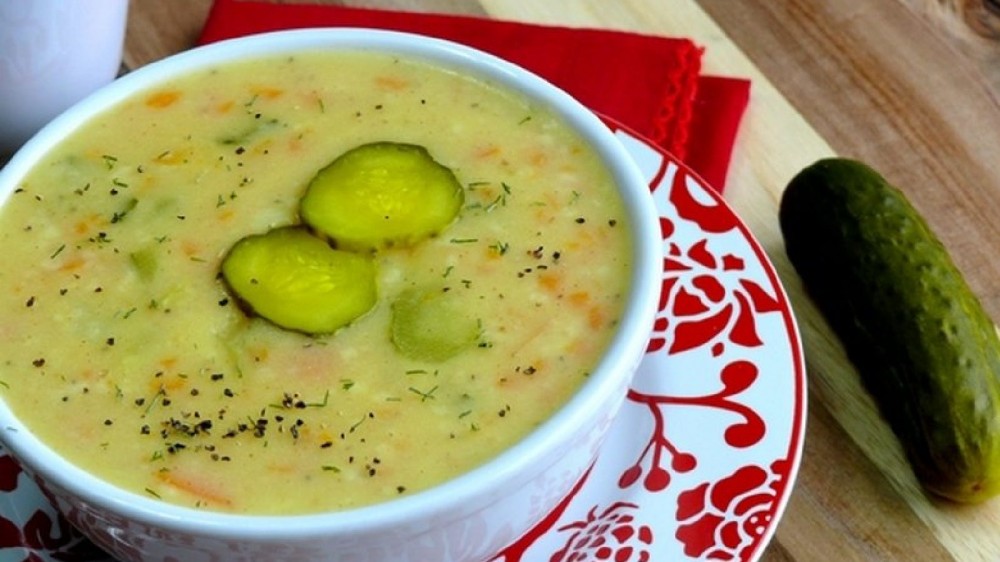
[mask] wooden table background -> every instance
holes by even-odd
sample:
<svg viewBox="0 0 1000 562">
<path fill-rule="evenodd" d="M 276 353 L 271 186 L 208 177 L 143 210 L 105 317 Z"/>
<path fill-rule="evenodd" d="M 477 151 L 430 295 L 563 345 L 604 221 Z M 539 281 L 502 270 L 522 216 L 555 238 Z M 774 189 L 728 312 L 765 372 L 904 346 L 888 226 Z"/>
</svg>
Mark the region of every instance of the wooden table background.
<svg viewBox="0 0 1000 562">
<path fill-rule="evenodd" d="M 687 36 L 706 47 L 705 72 L 752 78 L 751 103 L 737 141 L 726 196 L 770 254 L 791 297 L 805 341 L 810 385 L 808 425 L 802 466 L 787 509 L 762 562 L 796 561 L 957 560 L 1000 561 L 1000 499 L 975 508 L 933 503 L 920 492 L 893 437 L 879 419 L 836 342 L 807 299 L 784 255 L 776 214 L 782 188 L 796 171 L 820 157 L 836 154 L 858 158 L 871 164 L 904 190 L 936 230 L 995 320 L 1000 318 L 1000 260 L 993 259 L 1000 236 L 1000 134 L 1000 18 L 989 8 L 995 0 L 496 0 L 373 0 L 340 2 L 347 5 L 470 14 L 542 23 L 613 28 L 670 36 Z M 126 47 L 125 67 L 134 68 L 192 46 L 199 33 L 211 0 L 132 0 Z"/>
</svg>

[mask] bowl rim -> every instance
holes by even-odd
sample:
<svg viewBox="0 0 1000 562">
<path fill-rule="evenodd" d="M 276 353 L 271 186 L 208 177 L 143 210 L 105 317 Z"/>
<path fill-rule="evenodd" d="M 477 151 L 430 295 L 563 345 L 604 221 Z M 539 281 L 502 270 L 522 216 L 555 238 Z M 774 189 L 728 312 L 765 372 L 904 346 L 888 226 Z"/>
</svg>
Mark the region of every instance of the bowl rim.
<svg viewBox="0 0 1000 562">
<path fill-rule="evenodd" d="M 169 530 L 250 541 L 356 534 L 388 529 L 435 515 L 458 518 L 462 508 L 475 498 L 485 507 L 501 499 L 494 492 L 506 484 L 521 485 L 540 472 L 530 464 L 564 440 L 567 433 L 585 425 L 595 408 L 602 408 L 610 393 L 621 393 L 624 378 L 630 380 L 645 350 L 657 306 L 661 254 L 658 218 L 651 197 L 645 198 L 649 185 L 623 146 L 600 118 L 563 90 L 524 68 L 485 52 L 455 42 L 412 33 L 359 27 L 311 28 L 257 34 L 196 47 L 149 64 L 123 76 L 71 107 L 32 137 L 0 171 L 0 206 L 33 166 L 64 138 L 96 115 L 137 94 L 174 77 L 222 63 L 321 49 L 340 49 L 395 53 L 481 76 L 534 99 L 554 111 L 593 146 L 621 187 L 633 241 L 633 280 L 619 330 L 585 384 L 546 421 L 514 445 L 478 467 L 427 490 L 367 506 L 337 511 L 287 515 L 235 514 L 184 507 L 124 490 L 78 467 L 48 447 L 21 423 L 0 396 L 0 440 L 29 471 L 86 503 L 103 508 L 123 518 Z"/>
</svg>

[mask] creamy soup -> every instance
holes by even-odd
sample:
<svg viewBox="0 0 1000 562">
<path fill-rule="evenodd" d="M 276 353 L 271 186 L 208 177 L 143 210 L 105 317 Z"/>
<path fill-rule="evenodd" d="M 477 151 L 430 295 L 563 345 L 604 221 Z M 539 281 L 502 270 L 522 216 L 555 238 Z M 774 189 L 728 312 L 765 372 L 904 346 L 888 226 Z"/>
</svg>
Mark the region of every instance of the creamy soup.
<svg viewBox="0 0 1000 562">
<path fill-rule="evenodd" d="M 501 88 L 419 62 L 362 52 L 322 53 L 231 63 L 180 78 L 122 102 L 67 138 L 29 173 L 5 202 L 0 217 L 0 318 L 0 390 L 17 415 L 54 449 L 97 476 L 140 494 L 187 506 L 241 513 L 302 513 L 351 508 L 418 492 L 478 466 L 509 447 L 545 420 L 580 386 L 603 352 L 621 315 L 630 273 L 631 242 L 611 177 L 588 147 L 560 120 Z M 298 204 L 311 178 L 337 156 L 361 144 L 386 141 L 418 145 L 455 173 L 465 193 L 460 214 L 442 233 L 410 246 L 376 250 L 378 302 L 367 313 L 332 334 L 312 335 L 284 329 L 247 312 L 220 277 L 220 262 L 237 240 L 300 221 Z M 457 319 L 476 329 L 467 347 L 443 359 L 414 359 L 398 351 L 389 337 L 393 304 L 405 291 L 427 288 L 449 294 Z"/>
</svg>

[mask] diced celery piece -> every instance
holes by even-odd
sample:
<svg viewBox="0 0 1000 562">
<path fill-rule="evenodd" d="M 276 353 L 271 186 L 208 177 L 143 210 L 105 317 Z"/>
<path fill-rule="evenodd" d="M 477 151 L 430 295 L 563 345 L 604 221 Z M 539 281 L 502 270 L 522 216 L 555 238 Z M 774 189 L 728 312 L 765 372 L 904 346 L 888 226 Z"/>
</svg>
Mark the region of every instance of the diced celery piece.
<svg viewBox="0 0 1000 562">
<path fill-rule="evenodd" d="M 441 362 L 474 346 L 480 334 L 479 320 L 469 315 L 468 306 L 455 294 L 441 288 L 429 289 L 412 289 L 404 291 L 392 304 L 391 337 L 395 346 L 400 353 L 413 359 L 431 362 Z"/>
<path fill-rule="evenodd" d="M 145 247 L 129 254 L 129 259 L 131 264 L 142 281 L 147 282 L 151 281 L 155 276 L 158 269 L 159 261 L 155 250 L 151 247 Z"/>
</svg>

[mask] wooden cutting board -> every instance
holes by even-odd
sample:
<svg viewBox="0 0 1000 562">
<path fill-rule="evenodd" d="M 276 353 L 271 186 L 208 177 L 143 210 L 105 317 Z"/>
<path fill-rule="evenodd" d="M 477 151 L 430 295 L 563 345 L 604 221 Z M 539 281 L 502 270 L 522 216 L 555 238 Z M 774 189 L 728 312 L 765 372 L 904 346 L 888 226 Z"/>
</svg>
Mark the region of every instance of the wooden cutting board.
<svg viewBox="0 0 1000 562">
<path fill-rule="evenodd" d="M 946 244 L 995 319 L 999 317 L 997 262 L 992 259 L 998 232 L 996 195 L 1000 189 L 996 152 L 1000 144 L 1000 113 L 997 109 L 996 72 L 988 63 L 1000 53 L 994 42 L 972 33 L 957 11 L 948 10 L 946 2 L 815 2 L 795 0 L 764 5 L 706 1 L 702 3 L 731 33 L 728 43 L 754 52 L 760 71 L 792 102 L 750 111 L 749 139 L 743 146 L 758 149 L 745 159 L 760 185 L 736 184 L 731 200 L 768 248 L 792 297 L 806 345 L 812 411 L 800 483 L 777 539 L 792 559 L 823 559 L 823 552 L 854 560 L 1000 560 L 1000 501 L 969 509 L 931 501 L 919 490 L 893 436 L 881 422 L 834 339 L 803 294 L 782 253 L 780 239 L 775 235 L 774 201 L 789 176 L 803 163 L 828 150 L 870 162 L 906 191 Z M 831 145 L 820 149 L 812 143 L 817 134 Z M 721 62 L 722 68 L 738 68 L 734 57 Z M 791 117 L 792 104 L 800 110 L 800 119 Z"/>
<path fill-rule="evenodd" d="M 776 210 L 783 186 L 799 169 L 821 157 L 837 154 L 866 160 L 904 190 L 941 237 L 994 318 L 1000 319 L 1000 260 L 993 259 L 1000 242 L 1000 136 L 1000 46 L 994 38 L 999 26 L 983 0 L 579 0 L 533 2 L 519 0 L 360 0 L 341 4 L 483 15 L 542 23 L 613 28 L 654 34 L 689 37 L 706 47 L 705 72 L 752 78 L 750 106 L 737 141 L 726 196 L 771 257 L 791 297 L 806 348 L 810 389 L 809 419 L 802 465 L 791 502 L 763 561 L 1000 560 L 1000 499 L 978 507 L 960 507 L 934 502 L 921 493 L 892 434 L 882 422 L 838 344 L 802 290 L 784 254 Z M 206 0 L 133 0 L 125 63 L 130 69 L 191 46 L 211 3 Z"/>
</svg>

